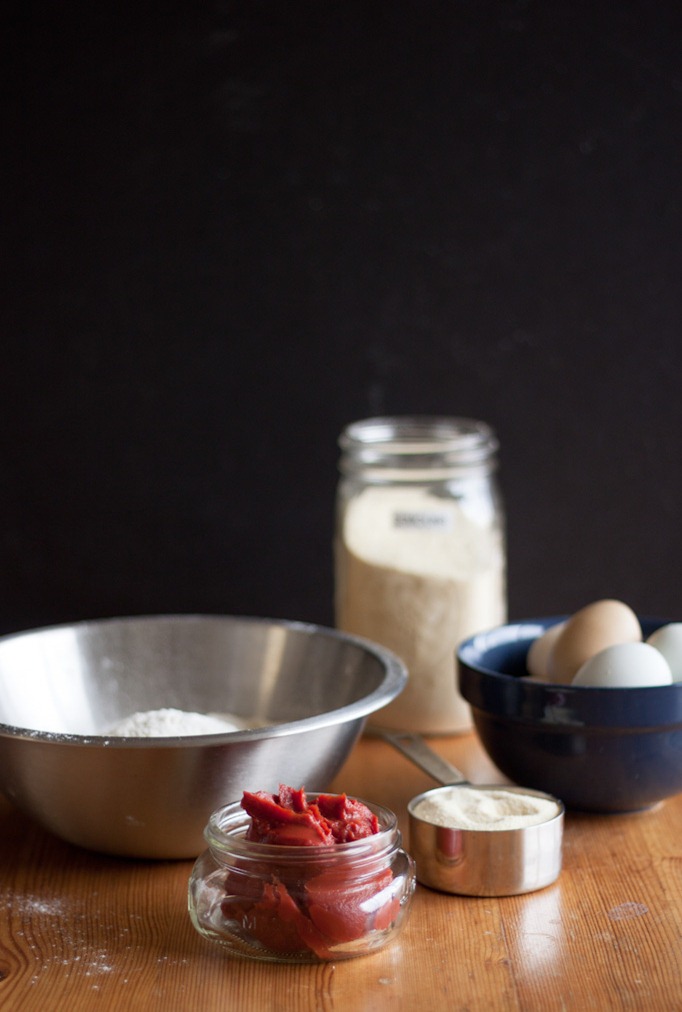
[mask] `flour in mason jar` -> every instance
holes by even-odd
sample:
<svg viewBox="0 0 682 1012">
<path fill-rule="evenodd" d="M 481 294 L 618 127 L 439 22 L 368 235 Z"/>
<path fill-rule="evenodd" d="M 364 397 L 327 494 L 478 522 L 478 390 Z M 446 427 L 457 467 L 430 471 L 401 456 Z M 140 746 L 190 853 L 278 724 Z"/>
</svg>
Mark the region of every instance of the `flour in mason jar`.
<svg viewBox="0 0 682 1012">
<path fill-rule="evenodd" d="M 500 788 L 478 788 L 471 786 L 454 786 L 447 789 L 438 791 L 420 801 L 413 809 L 413 815 L 431 824 L 452 829 L 495 831 L 520 829 L 546 822 L 556 817 L 561 811 L 559 804 L 552 799 L 524 793 L 518 793 Z"/>
<path fill-rule="evenodd" d="M 410 675 L 406 688 L 395 700 L 372 717 L 373 725 L 432 733 L 449 733 L 471 727 L 470 709 L 456 690 L 455 649 L 469 635 L 502 623 L 506 616 L 505 557 L 502 532 L 482 502 L 475 513 L 452 498 L 439 498 L 421 489 L 383 486 L 362 491 L 347 507 L 336 545 L 337 570 L 336 623 L 340 629 L 370 639 L 395 652 L 404 662 Z"/>
<path fill-rule="evenodd" d="M 240 730 L 245 726 L 237 722 L 238 718 L 227 718 L 219 715 L 185 711 L 173 708 L 162 708 L 157 710 L 139 711 L 121 720 L 105 732 L 106 736 L 119 737 L 168 737 L 209 734 Z"/>
</svg>

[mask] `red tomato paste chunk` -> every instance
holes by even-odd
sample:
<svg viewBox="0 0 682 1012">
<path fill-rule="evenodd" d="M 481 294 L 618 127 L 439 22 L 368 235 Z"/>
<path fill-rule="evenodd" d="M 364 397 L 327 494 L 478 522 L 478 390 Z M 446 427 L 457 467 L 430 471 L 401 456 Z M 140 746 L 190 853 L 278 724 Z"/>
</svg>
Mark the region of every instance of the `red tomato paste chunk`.
<svg viewBox="0 0 682 1012">
<path fill-rule="evenodd" d="M 253 793 L 244 792 L 241 805 L 253 819 L 246 838 L 254 842 L 304 846 L 332 845 L 360 839 L 376 834 L 379 830 L 378 817 L 365 805 L 344 795 L 318 795 L 317 802 L 308 803 L 304 790 L 280 785 L 278 795 L 261 791 Z"/>
<path fill-rule="evenodd" d="M 226 898 L 222 905 L 224 916 L 239 922 L 251 938 L 270 950 L 284 954 L 309 949 L 320 958 L 332 958 L 331 946 L 360 939 L 370 931 L 388 929 L 399 911 L 399 900 L 394 896 L 392 871 L 381 860 L 376 870 L 365 871 L 360 882 L 354 881 L 352 869 L 345 870 L 342 865 L 322 873 L 311 853 L 311 864 L 297 875 L 277 876 L 275 871 L 261 879 L 231 874 L 226 881 Z M 258 843 L 325 848 L 375 835 L 380 829 L 378 818 L 366 805 L 345 795 L 319 795 L 315 802 L 309 802 L 304 790 L 281 785 L 278 794 L 244 792 L 241 804 L 252 819 L 245 838 Z"/>
</svg>

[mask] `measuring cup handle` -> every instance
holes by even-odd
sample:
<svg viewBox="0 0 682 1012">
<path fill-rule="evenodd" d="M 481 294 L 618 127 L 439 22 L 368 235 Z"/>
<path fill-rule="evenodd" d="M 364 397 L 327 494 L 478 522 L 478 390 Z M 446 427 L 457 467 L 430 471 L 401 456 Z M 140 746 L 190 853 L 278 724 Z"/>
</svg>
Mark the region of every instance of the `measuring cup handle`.
<svg viewBox="0 0 682 1012">
<path fill-rule="evenodd" d="M 405 732 L 383 732 L 383 738 L 425 772 L 443 785 L 466 784 L 468 782 L 462 773 L 455 767 L 435 753 L 419 735 Z"/>
</svg>

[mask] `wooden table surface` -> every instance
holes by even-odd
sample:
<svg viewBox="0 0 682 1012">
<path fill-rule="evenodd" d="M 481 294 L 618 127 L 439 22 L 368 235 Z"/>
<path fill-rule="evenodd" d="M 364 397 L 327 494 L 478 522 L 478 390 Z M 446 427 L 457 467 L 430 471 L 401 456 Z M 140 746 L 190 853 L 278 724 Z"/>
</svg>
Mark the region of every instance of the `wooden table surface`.
<svg viewBox="0 0 682 1012">
<path fill-rule="evenodd" d="M 186 910 L 186 889 L 192 862 L 149 862 L 110 858 L 82 851 L 46 834 L 4 801 L 0 801 L 0 1008 L 5 1012 L 79 1010 L 192 1010 L 197 1012 L 271 1010 L 363 1012 L 367 1010 L 560 1010 L 682 1010 L 682 795 L 644 813 L 616 816 L 566 815 L 563 871 L 556 884 L 527 896 L 490 899 L 453 897 L 418 887 L 409 921 L 395 943 L 373 956 L 318 966 L 272 965 L 234 959 L 195 933 Z M 356 747 L 334 786 L 395 809 L 406 834 L 405 806 L 411 796 L 434 785 L 430 778 L 380 740 L 365 737 Z M 477 783 L 495 782 L 496 775 L 473 735 L 432 741 L 432 746 Z"/>
</svg>

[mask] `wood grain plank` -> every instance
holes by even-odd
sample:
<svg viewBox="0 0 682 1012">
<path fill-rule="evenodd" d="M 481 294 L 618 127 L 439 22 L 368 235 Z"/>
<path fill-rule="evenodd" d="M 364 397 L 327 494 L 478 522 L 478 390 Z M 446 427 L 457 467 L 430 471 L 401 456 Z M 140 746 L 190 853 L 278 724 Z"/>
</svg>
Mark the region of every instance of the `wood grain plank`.
<svg viewBox="0 0 682 1012">
<path fill-rule="evenodd" d="M 75 849 L 41 830 L 4 800 L 0 800 L 0 1006 L 4 1012 L 112 1012 L 123 1008 L 148 1012 L 291 1010 L 297 1012 L 413 1012 L 437 1010 L 539 1012 L 592 1009 L 682 1011 L 682 800 L 680 796 L 648 812 L 624 816 L 566 815 L 564 868 L 557 884 L 523 897 L 471 898 L 448 896 L 418 886 L 411 917 L 394 945 L 370 957 L 316 966 L 268 965 L 233 958 L 195 933 L 186 910 L 186 889 L 192 862 L 146 862 L 112 858 Z M 363 738 L 336 779 L 336 787 L 395 809 L 406 834 L 405 806 L 411 796 L 434 785 L 431 779 L 379 739 Z M 476 783 L 501 780 L 472 735 L 431 741 L 433 746 Z"/>
</svg>

